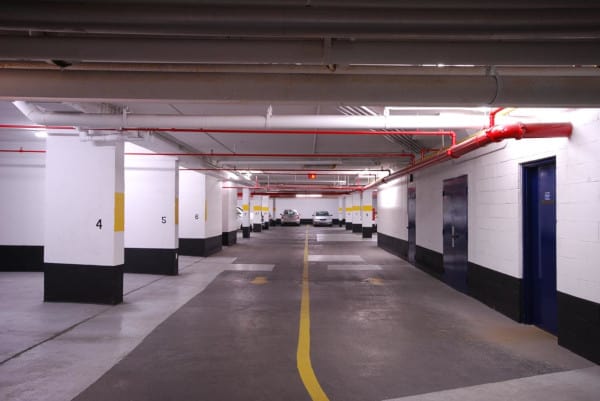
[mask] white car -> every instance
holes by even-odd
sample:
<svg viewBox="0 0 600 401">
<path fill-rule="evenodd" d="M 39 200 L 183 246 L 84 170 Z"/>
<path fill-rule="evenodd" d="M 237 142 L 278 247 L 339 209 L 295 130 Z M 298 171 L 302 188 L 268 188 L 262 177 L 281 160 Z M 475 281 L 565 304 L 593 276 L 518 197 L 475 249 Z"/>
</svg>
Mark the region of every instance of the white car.
<svg viewBox="0 0 600 401">
<path fill-rule="evenodd" d="M 323 225 L 328 226 L 332 226 L 332 215 L 327 211 L 316 211 L 313 215 L 313 224 L 314 226 Z"/>
<path fill-rule="evenodd" d="M 281 215 L 281 224 L 284 225 L 289 224 L 300 225 L 300 216 L 298 212 L 296 210 L 292 209 L 286 209 Z"/>
</svg>

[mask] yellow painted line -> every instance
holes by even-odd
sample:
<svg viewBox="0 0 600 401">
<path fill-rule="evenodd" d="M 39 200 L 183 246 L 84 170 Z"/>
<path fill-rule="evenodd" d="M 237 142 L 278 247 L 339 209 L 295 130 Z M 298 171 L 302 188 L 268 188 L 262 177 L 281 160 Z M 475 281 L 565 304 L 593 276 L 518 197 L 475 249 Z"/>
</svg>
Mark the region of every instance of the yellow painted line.
<svg viewBox="0 0 600 401">
<path fill-rule="evenodd" d="M 310 305 L 308 249 L 308 225 L 306 229 L 302 280 L 302 291 L 299 332 L 297 354 L 297 367 L 302 381 L 310 396 L 313 401 L 329 401 L 329 399 L 321 387 L 312 367 L 310 352 Z"/>
<path fill-rule="evenodd" d="M 174 213 L 175 221 L 175 225 L 178 225 L 179 223 L 179 198 L 177 197 L 175 197 L 175 208 Z"/>
<path fill-rule="evenodd" d="M 365 280 L 365 281 L 373 285 L 382 285 L 384 284 L 384 280 L 381 278 L 376 277 L 372 277 Z"/>
<path fill-rule="evenodd" d="M 263 285 L 268 283 L 268 281 L 267 277 L 263 276 L 257 276 L 251 281 L 249 282 L 252 284 L 259 285 Z"/>
<path fill-rule="evenodd" d="M 114 232 L 124 232 L 124 193 L 120 192 L 115 192 L 114 197 L 115 202 L 114 203 Z"/>
</svg>

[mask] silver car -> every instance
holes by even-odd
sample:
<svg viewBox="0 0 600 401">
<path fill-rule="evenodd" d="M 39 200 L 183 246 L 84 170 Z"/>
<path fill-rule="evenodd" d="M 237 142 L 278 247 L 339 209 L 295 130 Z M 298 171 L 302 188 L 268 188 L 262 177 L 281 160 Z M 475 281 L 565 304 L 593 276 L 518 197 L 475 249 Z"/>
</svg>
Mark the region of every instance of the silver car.
<svg viewBox="0 0 600 401">
<path fill-rule="evenodd" d="M 292 209 L 285 209 L 281 215 L 281 223 L 282 225 L 291 224 L 300 225 L 300 216 L 296 210 Z"/>
<path fill-rule="evenodd" d="M 327 211 L 316 211 L 313 215 L 313 224 L 314 226 L 323 225 L 328 226 L 332 226 L 332 215 Z"/>
</svg>

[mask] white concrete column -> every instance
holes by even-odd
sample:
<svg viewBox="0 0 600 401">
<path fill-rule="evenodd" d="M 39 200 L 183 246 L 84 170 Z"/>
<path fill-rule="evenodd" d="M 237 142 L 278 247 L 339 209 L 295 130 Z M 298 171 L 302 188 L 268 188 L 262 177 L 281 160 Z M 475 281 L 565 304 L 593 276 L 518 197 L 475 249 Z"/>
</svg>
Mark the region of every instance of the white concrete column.
<svg viewBox="0 0 600 401">
<path fill-rule="evenodd" d="M 278 225 L 277 224 L 276 220 L 277 218 L 276 199 L 277 198 L 270 198 L 271 218 L 270 224 L 274 225 Z"/>
<path fill-rule="evenodd" d="M 250 236 L 250 192 L 249 188 L 242 188 L 242 208 L 243 212 L 242 219 L 242 228 L 243 238 L 249 238 Z"/>
<path fill-rule="evenodd" d="M 222 245 L 229 246 L 236 244 L 237 240 L 237 233 L 239 226 L 236 209 L 237 201 L 237 189 L 233 188 L 225 188 L 235 185 L 231 182 L 224 182 L 221 189 L 222 193 Z"/>
<path fill-rule="evenodd" d="M 257 232 L 262 232 L 262 195 L 255 195 L 251 198 L 252 222 L 252 231 Z"/>
<path fill-rule="evenodd" d="M 124 251 L 124 177 L 123 142 L 103 142 L 81 141 L 78 136 L 59 136 L 50 135 L 47 139 L 44 230 L 44 301 L 81 302 L 116 304 L 122 302 Z"/>
<path fill-rule="evenodd" d="M 350 195 L 346 195 L 344 196 L 345 202 L 345 225 L 347 230 L 352 230 L 352 213 L 353 209 L 352 198 L 353 200 L 351 193 Z"/>
<path fill-rule="evenodd" d="M 0 185 L 2 196 L 0 203 L 0 271 L 42 271 L 44 263 L 44 207 L 45 185 L 45 153 L 0 153 Z M 19 142 L 1 142 L 0 147 L 4 149 L 18 149 Z M 37 146 L 29 143 L 28 148 L 36 147 L 40 151 L 46 147 L 43 142 Z"/>
<path fill-rule="evenodd" d="M 180 255 L 206 256 L 222 250 L 222 206 L 220 182 L 215 178 L 191 170 L 181 170 L 179 175 L 180 191 L 179 199 L 180 205 L 179 234 L 179 251 Z"/>
<path fill-rule="evenodd" d="M 339 196 L 338 199 L 338 223 L 340 227 L 344 224 L 345 208 L 345 197 L 343 196 Z"/>
<path fill-rule="evenodd" d="M 372 190 L 362 191 L 361 219 L 362 217 L 362 238 L 371 238 L 373 230 L 373 192 Z"/>
<path fill-rule="evenodd" d="M 362 217 L 361 212 L 362 200 L 362 196 L 361 192 L 357 191 L 352 193 L 352 231 L 355 233 L 362 233 Z"/>
<path fill-rule="evenodd" d="M 262 217 L 263 229 L 268 230 L 270 225 L 270 214 L 271 216 L 270 209 L 269 205 L 270 203 L 270 198 L 268 195 L 264 195 L 263 197 L 262 195 Z"/>
<path fill-rule="evenodd" d="M 125 272 L 155 274 L 178 275 L 178 250 L 179 236 L 178 230 L 179 163 L 177 159 L 171 157 L 153 156 L 125 156 L 125 219 L 127 223 L 125 234 Z"/>
</svg>

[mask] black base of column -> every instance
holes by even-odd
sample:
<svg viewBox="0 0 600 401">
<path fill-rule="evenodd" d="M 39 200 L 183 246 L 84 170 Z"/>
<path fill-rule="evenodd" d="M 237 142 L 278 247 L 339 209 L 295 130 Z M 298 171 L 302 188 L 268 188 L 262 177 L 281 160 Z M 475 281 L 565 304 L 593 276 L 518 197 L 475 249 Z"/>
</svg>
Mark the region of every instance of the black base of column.
<svg viewBox="0 0 600 401">
<path fill-rule="evenodd" d="M 45 263 L 44 268 L 44 302 L 73 302 L 78 303 L 117 304 L 123 301 L 123 265 L 110 266 L 77 265 L 69 264 Z"/>
<path fill-rule="evenodd" d="M 343 219 L 339 221 L 339 227 L 341 227 L 345 226 L 345 223 L 346 225 L 345 219 Z"/>
<path fill-rule="evenodd" d="M 137 248 L 125 248 L 124 259 L 124 273 L 139 273 L 165 275 L 178 275 L 178 249 Z"/>
<path fill-rule="evenodd" d="M 346 222 L 345 225 L 346 230 L 352 230 L 353 225 L 352 224 L 351 222 Z"/>
<path fill-rule="evenodd" d="M 250 233 L 251 231 L 249 226 L 247 227 L 242 227 L 242 232 L 243 238 L 250 238 Z"/>
<path fill-rule="evenodd" d="M 332 220 L 332 225 L 340 225 L 340 220 L 335 218 L 333 219 Z"/>
<path fill-rule="evenodd" d="M 372 238 L 372 235 L 373 231 L 372 227 L 362 227 L 362 238 Z"/>
<path fill-rule="evenodd" d="M 262 230 L 262 224 L 258 223 L 254 223 L 253 226 L 253 232 L 261 232 Z"/>
<path fill-rule="evenodd" d="M 264 230 L 268 230 L 269 228 L 269 224 L 270 223 L 267 222 L 263 223 L 263 228 Z"/>
<path fill-rule="evenodd" d="M 362 224 L 352 224 L 352 232 L 355 233 L 361 233 L 362 231 Z"/>
<path fill-rule="evenodd" d="M 235 245 L 237 242 L 237 230 L 229 232 L 223 232 L 222 235 L 222 245 L 227 246 Z"/>
<path fill-rule="evenodd" d="M 0 245 L 0 271 L 42 271 L 44 266 L 44 246 L 5 245 Z"/>
<path fill-rule="evenodd" d="M 377 225 L 375 224 L 371 227 L 373 227 L 373 232 L 375 232 L 376 234 L 377 230 Z"/>
<path fill-rule="evenodd" d="M 600 364 L 600 343 L 598 340 L 600 337 L 600 304 L 564 293 L 558 291 L 558 344 L 584 357 L 597 364 Z"/>
<path fill-rule="evenodd" d="M 281 220 L 282 219 L 276 219 L 275 222 L 276 225 L 280 226 L 282 225 Z"/>
<path fill-rule="evenodd" d="M 213 254 L 222 250 L 222 235 L 208 238 L 195 238 L 191 239 L 181 238 L 179 240 L 179 255 L 200 256 L 204 257 Z"/>
</svg>

